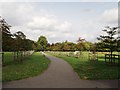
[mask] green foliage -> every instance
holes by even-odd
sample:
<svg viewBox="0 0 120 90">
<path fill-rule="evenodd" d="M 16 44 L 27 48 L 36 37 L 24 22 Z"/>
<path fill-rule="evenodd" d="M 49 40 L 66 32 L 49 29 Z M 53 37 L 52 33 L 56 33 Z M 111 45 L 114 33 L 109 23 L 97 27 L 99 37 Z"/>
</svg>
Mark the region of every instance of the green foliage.
<svg viewBox="0 0 120 90">
<path fill-rule="evenodd" d="M 35 53 L 30 57 L 26 58 L 23 62 L 24 63 L 16 63 L 14 62 L 13 64 L 11 57 L 12 59 L 11 55 L 13 55 L 9 52 L 8 54 L 7 52 L 5 59 L 5 63 L 7 63 L 7 66 L 3 67 L 2 70 L 3 68 L 2 77 L 2 81 L 4 82 L 8 81 L 17 80 L 30 77 L 33 76 L 35 76 L 40 74 L 46 69 L 47 69 L 49 62 L 50 64 L 50 59 L 49 61 L 46 57 L 42 56 L 43 55 L 39 53 L 41 52 L 37 52 Z"/>
<path fill-rule="evenodd" d="M 26 36 L 23 32 L 19 31 L 15 32 L 17 33 L 11 34 L 10 29 L 11 26 L 7 23 L 4 19 L 0 18 L 0 31 L 2 31 L 2 50 L 5 51 L 20 51 L 31 50 L 36 49 L 36 46 L 34 41 L 27 39 L 26 40 Z"/>
<path fill-rule="evenodd" d="M 97 44 L 99 48 L 106 49 L 108 49 L 111 53 L 111 55 L 113 51 L 117 50 L 117 42 L 118 42 L 116 37 L 114 36 L 118 33 L 117 32 L 118 27 L 112 27 L 112 28 L 108 26 L 109 27 L 106 27 L 103 31 L 108 35 L 101 35 L 101 36 L 97 38 L 100 42 Z"/>
<path fill-rule="evenodd" d="M 63 51 L 73 51 L 77 48 L 75 48 L 75 44 L 74 43 L 65 41 L 65 42 L 62 43 L 63 47 L 62 48 Z"/>
<path fill-rule="evenodd" d="M 23 46 L 24 48 L 23 44 L 24 46 L 24 39 L 25 41 L 26 37 L 23 32 L 19 31 L 15 33 L 14 36 L 15 37 L 14 40 L 14 51 L 20 51 L 24 50 Z"/>
<path fill-rule="evenodd" d="M 47 50 L 56 51 L 76 51 L 76 50 L 78 51 L 85 50 L 83 51 L 88 50 L 92 49 L 93 45 L 91 42 L 86 41 L 82 42 L 78 42 L 77 44 L 72 42 L 64 41 L 66 42 L 62 42 L 52 43 L 50 46 L 50 43 L 47 47 Z"/>
<path fill-rule="evenodd" d="M 13 57 L 14 59 L 13 54 L 13 52 L 4 52 L 4 63 L 5 65 L 9 65 L 13 63 Z"/>
<path fill-rule="evenodd" d="M 3 45 L 2 49 L 5 51 L 6 50 L 11 50 L 11 48 L 10 48 L 12 45 L 13 40 L 11 36 L 13 35 L 10 33 L 10 27 L 11 27 L 5 20 L 0 17 L 0 30 L 2 33 L 2 47 Z"/>
<path fill-rule="evenodd" d="M 80 38 L 76 41 L 78 42 L 76 45 L 77 50 L 82 51 L 86 51 L 95 49 L 94 48 L 94 44 L 85 40 L 85 39 Z"/>
<path fill-rule="evenodd" d="M 60 58 L 61 58 L 69 63 L 78 74 L 81 79 L 94 80 L 106 80 L 104 79 L 109 80 L 117 79 L 119 78 L 118 73 L 118 67 L 116 66 L 112 66 L 106 65 L 105 61 L 104 60 L 104 54 L 100 53 L 99 52 L 98 57 L 99 61 L 89 61 L 88 58 L 88 52 L 83 52 L 83 57 L 80 58 L 70 57 L 67 56 L 62 54 L 63 55 L 55 53 L 51 55 L 53 55 L 56 56 Z"/>
<path fill-rule="evenodd" d="M 40 36 L 38 39 L 37 44 L 37 48 L 40 52 L 41 49 L 42 51 L 46 50 L 48 42 L 46 37 L 44 36 Z"/>
</svg>

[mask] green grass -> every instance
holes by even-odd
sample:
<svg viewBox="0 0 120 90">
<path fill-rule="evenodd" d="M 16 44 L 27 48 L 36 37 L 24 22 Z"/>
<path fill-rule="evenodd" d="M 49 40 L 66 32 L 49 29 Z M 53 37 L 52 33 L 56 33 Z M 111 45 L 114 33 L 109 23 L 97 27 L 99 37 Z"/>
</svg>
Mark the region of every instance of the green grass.
<svg viewBox="0 0 120 90">
<path fill-rule="evenodd" d="M 47 69 L 48 66 L 50 62 L 50 60 L 49 60 L 45 57 L 40 54 L 40 52 L 37 52 L 32 55 L 32 56 L 25 58 L 25 59 L 24 61 L 20 63 L 16 63 L 11 60 L 13 59 L 9 57 L 12 57 L 12 55 L 10 52 L 6 54 L 7 56 L 6 55 L 5 59 L 6 57 L 5 62 L 7 65 L 1 69 L 3 70 L 2 74 L 2 81 L 4 82 L 8 81 L 17 80 L 21 79 L 35 76 L 40 74 L 46 69 Z"/>
<path fill-rule="evenodd" d="M 88 52 L 84 52 L 83 57 L 78 58 L 65 56 L 66 55 L 55 54 L 51 54 L 53 55 L 63 59 L 69 63 L 78 74 L 81 79 L 96 80 L 109 80 L 118 79 L 118 67 L 116 66 L 111 66 L 106 64 L 104 60 L 104 54 L 99 53 L 98 56 L 100 57 L 98 61 L 92 61 L 88 60 Z"/>
<path fill-rule="evenodd" d="M 4 61 L 3 62 L 5 65 L 9 65 L 13 63 L 13 52 L 4 52 Z"/>
</svg>

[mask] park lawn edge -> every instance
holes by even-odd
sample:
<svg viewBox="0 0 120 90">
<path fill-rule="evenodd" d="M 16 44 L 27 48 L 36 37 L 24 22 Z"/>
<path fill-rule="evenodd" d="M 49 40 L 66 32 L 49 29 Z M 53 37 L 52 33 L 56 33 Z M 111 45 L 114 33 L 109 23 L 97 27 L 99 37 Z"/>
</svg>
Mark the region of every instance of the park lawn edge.
<svg viewBox="0 0 120 90">
<path fill-rule="evenodd" d="M 74 71 L 76 72 L 80 79 L 87 80 L 118 80 L 119 78 L 119 72 L 118 71 L 119 67 L 117 66 L 118 67 L 114 66 L 109 66 L 110 65 L 106 66 L 105 65 L 106 65 L 105 62 L 104 63 L 102 59 L 102 63 L 97 61 L 88 61 L 90 64 L 87 65 L 94 65 L 92 66 L 97 69 L 97 68 L 102 71 L 102 69 L 104 69 L 103 67 L 105 67 L 109 69 L 108 71 L 105 69 L 106 72 L 107 71 L 106 73 L 105 71 L 105 75 L 103 72 L 104 75 L 103 76 L 101 72 L 98 71 L 98 73 L 96 73 L 96 75 L 100 75 L 100 77 L 96 76 L 95 77 L 95 72 L 97 71 L 93 71 L 90 75 L 90 72 L 86 73 L 87 71 L 86 72 L 82 72 L 81 74 L 80 69 L 80 67 L 79 69 L 76 65 L 75 67 L 75 64 L 68 59 L 69 58 L 73 59 L 73 58 L 77 60 L 78 58 L 73 57 L 63 56 L 51 53 L 47 53 L 49 54 L 62 59 L 71 65 Z M 100 66 L 94 66 L 96 64 L 104 65 L 102 68 L 101 70 L 99 67 Z M 83 65 L 85 64 L 82 64 L 79 62 L 76 64 L 80 66 L 79 64 Z M 85 67 L 87 64 L 86 65 L 81 67 L 85 68 L 86 71 L 87 69 Z M 85 77 L 87 76 L 85 75 L 90 76 L 89 78 Z M 111 72 L 109 68 L 111 67 L 111 71 L 112 70 Z M 111 73 L 113 72 L 117 74 L 115 74 Z M 115 72 L 114 70 L 115 68 Z M 108 76 L 110 77 L 107 77 Z"/>
<path fill-rule="evenodd" d="M 16 77 L 16 78 L 3 78 L 3 77 L 5 77 L 4 75 L 5 75 L 5 73 L 4 73 L 4 69 L 3 69 L 4 67 L 2 68 L 2 81 L 4 84 L 5 82 L 16 81 L 16 80 L 22 80 L 22 79 L 31 78 L 32 77 L 40 75 L 45 72 L 44 71 L 46 71 L 48 68 L 51 62 L 49 59 L 41 54 L 39 55 L 39 57 L 42 57 L 42 62 L 40 63 L 42 65 L 45 63 L 45 66 L 39 68 L 33 67 L 32 69 L 33 69 L 33 72 L 29 72 L 29 73 L 26 72 L 27 74 L 25 76 L 24 75 L 20 77 Z M 22 62 L 22 64 L 21 63 L 17 63 L 17 65 L 15 66 L 15 65 L 8 65 L 9 67 L 12 67 L 13 66 L 13 67 L 17 67 L 18 64 L 20 66 L 24 65 L 24 64 L 27 65 L 27 64 L 30 64 L 30 60 L 31 60 L 31 64 L 33 60 L 32 57 L 34 57 L 35 54 L 40 52 L 34 52 L 33 55 L 25 58 L 25 60 Z M 34 72 L 34 69 L 39 71 Z M 31 67 L 30 68 L 28 67 L 28 68 L 26 67 L 29 70 L 31 69 Z M 18 74 L 18 76 L 19 76 L 19 74 L 22 74 L 20 73 Z M 9 74 L 10 72 L 7 72 Z M 38 63 L 36 63 L 38 65 Z M 16 74 L 15 76 L 17 76 Z M 9 68 L 6 68 L 9 69 Z M 11 74 L 14 75 L 14 74 Z M 44 62 L 42 63 L 42 62 Z M 32 60 L 31 59 L 32 59 Z M 35 62 L 34 63 L 35 63 Z M 21 64 L 21 65 L 20 65 Z M 35 65 L 34 65 L 35 66 Z M 7 67 L 7 66 L 6 66 Z M 36 68 L 36 69 L 35 68 Z M 7 74 L 6 74 L 7 75 Z"/>
</svg>

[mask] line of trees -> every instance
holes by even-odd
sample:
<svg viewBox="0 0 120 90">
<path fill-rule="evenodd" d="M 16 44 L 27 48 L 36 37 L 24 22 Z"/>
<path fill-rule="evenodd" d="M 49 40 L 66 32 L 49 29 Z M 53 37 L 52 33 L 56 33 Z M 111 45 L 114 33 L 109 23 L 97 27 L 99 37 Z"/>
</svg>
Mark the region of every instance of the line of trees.
<svg viewBox="0 0 120 90">
<path fill-rule="evenodd" d="M 92 50 L 94 49 L 94 44 L 85 40 L 86 39 L 79 38 L 77 41 L 77 43 L 69 42 L 67 40 L 63 42 L 60 42 L 49 44 L 46 37 L 45 36 L 41 36 L 38 38 L 37 45 L 37 50 L 40 51 L 47 51 L 45 50 L 50 51 L 83 51 L 87 50 L 85 51 Z"/>
<path fill-rule="evenodd" d="M 120 47 L 119 44 L 120 38 L 118 36 L 114 36 L 119 33 L 117 32 L 119 28 L 117 27 L 109 27 L 109 26 L 104 29 L 103 31 L 106 32 L 107 35 L 100 35 L 100 37 L 96 38 L 100 41 L 97 43 L 88 42 L 87 40 L 86 40 L 80 37 L 80 39 L 79 37 L 76 43 L 70 42 L 67 41 L 67 40 L 63 42 L 60 42 L 49 44 L 47 38 L 45 36 L 41 36 L 39 37 L 37 42 L 33 41 L 29 39 L 26 39 L 26 35 L 23 32 L 19 31 L 13 34 L 11 34 L 10 29 L 11 27 L 4 19 L 0 18 L 0 29 L 2 32 L 2 50 L 5 51 L 12 51 L 16 52 L 32 50 L 39 51 L 47 51 L 45 50 L 50 51 L 107 51 L 111 52 L 111 56 L 113 51 L 120 51 Z"/>
<path fill-rule="evenodd" d="M 17 31 L 17 32 L 12 34 L 10 31 L 10 29 L 12 26 L 8 24 L 5 20 L 6 19 L 4 19 L 0 17 L 0 30 L 2 33 L 2 50 L 0 51 L 6 52 L 4 51 L 9 51 L 14 52 L 14 60 L 17 61 L 15 60 L 19 61 L 22 61 L 23 59 L 23 55 L 24 57 L 26 52 L 24 51 L 34 50 L 36 47 L 36 43 L 33 41 L 29 39 L 26 39 L 26 35 L 22 32 L 21 31 Z M 18 57 L 21 56 L 21 58 Z"/>
<path fill-rule="evenodd" d="M 104 28 L 106 29 L 102 30 L 107 34 L 105 35 L 101 35 L 98 37 L 97 38 L 99 42 L 95 43 L 89 42 L 84 39 L 80 37 L 79 39 L 78 37 L 77 43 L 69 42 L 67 40 L 63 42 L 60 42 L 49 44 L 46 37 L 45 36 L 41 36 L 38 38 L 37 45 L 37 50 L 39 51 L 43 50 L 42 51 L 46 50 L 53 51 L 95 51 L 93 52 L 98 51 L 106 52 L 106 51 L 111 53 L 111 55 L 113 51 L 120 51 L 120 45 L 119 47 L 120 37 L 118 36 L 118 32 L 119 28 L 117 27 L 108 27 L 110 26 Z"/>
<path fill-rule="evenodd" d="M 2 50 L 5 51 L 24 51 L 33 50 L 35 48 L 36 44 L 35 42 L 29 39 L 26 39 L 26 36 L 23 32 L 19 31 L 15 32 L 17 33 L 11 34 L 10 29 L 11 26 L 3 19 L 1 19 L 0 22 L 0 29 L 2 32 Z"/>
</svg>

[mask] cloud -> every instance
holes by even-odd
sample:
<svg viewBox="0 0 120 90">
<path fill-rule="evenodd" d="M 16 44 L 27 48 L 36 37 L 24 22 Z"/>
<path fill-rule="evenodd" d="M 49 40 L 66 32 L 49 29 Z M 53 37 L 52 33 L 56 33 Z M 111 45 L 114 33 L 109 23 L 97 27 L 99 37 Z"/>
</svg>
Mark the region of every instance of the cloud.
<svg viewBox="0 0 120 90">
<path fill-rule="evenodd" d="M 91 12 L 95 12 L 94 11 L 93 9 L 85 8 L 87 9 L 83 9 L 82 11 L 87 13 Z"/>
<path fill-rule="evenodd" d="M 31 16 L 34 16 L 34 7 L 27 3 L 26 4 L 20 3 L 22 4 L 16 3 L 0 3 L 1 7 L 1 14 L 3 18 L 5 18 L 8 22 L 14 26 L 24 25 L 26 23 L 31 20 Z"/>
<path fill-rule="evenodd" d="M 55 26 L 55 29 L 60 31 L 64 33 L 70 32 L 72 24 L 73 23 L 67 22 L 69 21 L 64 21 L 64 22 Z"/>
<path fill-rule="evenodd" d="M 55 42 L 69 40 L 67 41 L 72 41 L 76 42 L 76 41 L 78 38 L 79 37 L 85 38 L 86 40 L 94 42 L 97 36 L 100 35 L 101 31 L 105 24 L 109 25 L 110 24 L 115 24 L 117 20 L 117 9 L 114 9 L 106 10 L 96 18 L 97 17 L 90 17 L 88 16 L 88 19 L 83 19 L 87 17 L 85 16 L 81 16 L 81 13 L 79 17 L 74 17 L 74 14 L 78 14 L 71 11 L 71 16 L 70 13 L 61 15 L 55 14 L 60 10 L 56 11 L 55 12 L 53 8 L 53 12 L 47 11 L 47 7 L 43 8 L 39 6 L 36 6 L 36 4 L 28 3 L 1 3 L 0 6 L 0 13 L 5 20 L 10 24 L 12 25 L 11 31 L 13 33 L 20 30 L 26 34 L 27 38 L 37 41 L 38 37 L 41 35 L 45 35 L 49 41 L 50 43 Z M 89 9 L 84 9 L 83 12 L 88 12 L 88 14 L 89 16 L 89 13 L 94 14 L 92 15 L 96 14 L 96 12 L 92 13 L 90 12 L 93 12 L 93 10 L 88 8 Z M 69 18 L 64 18 L 64 16 L 70 17 Z M 81 10 L 80 8 L 79 10 Z M 64 10 L 63 11 L 64 13 Z"/>
<path fill-rule="evenodd" d="M 113 8 L 115 9 L 105 10 L 101 16 L 100 20 L 101 18 L 100 22 L 101 21 L 105 23 L 112 24 L 117 24 L 118 22 L 118 9 L 117 8 Z"/>
<path fill-rule="evenodd" d="M 44 35 L 48 37 L 47 38 L 51 41 L 49 42 L 52 42 L 56 40 L 61 38 L 61 36 L 64 37 L 66 37 L 60 40 L 66 39 L 67 41 L 68 35 L 62 34 L 66 32 L 67 34 L 71 28 L 71 26 L 72 24 L 66 20 L 62 20 L 62 21 L 58 18 L 57 17 L 57 16 L 50 14 L 45 10 L 41 8 L 40 7 L 37 11 L 36 9 L 32 4 L 28 3 L 19 3 L 21 4 L 17 3 L 1 3 L 2 6 L 0 8 L 0 13 L 4 19 L 5 17 L 5 19 L 8 23 L 12 25 L 11 32 L 14 33 L 17 31 L 21 31 L 26 34 L 27 37 L 31 39 L 36 41 L 40 35 Z"/>
<path fill-rule="evenodd" d="M 46 16 L 45 14 L 44 16 L 40 16 L 34 17 L 33 18 L 31 21 L 27 23 L 27 26 L 32 29 L 38 29 L 42 30 L 50 28 L 54 28 L 52 27 L 56 24 L 56 20 L 52 17 L 48 15 Z"/>
</svg>

